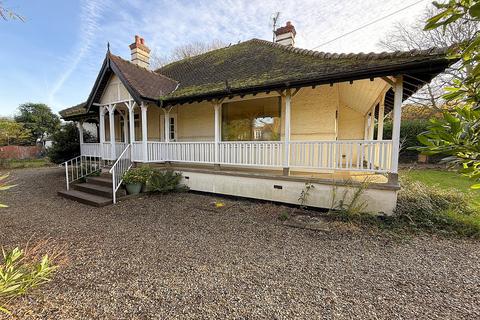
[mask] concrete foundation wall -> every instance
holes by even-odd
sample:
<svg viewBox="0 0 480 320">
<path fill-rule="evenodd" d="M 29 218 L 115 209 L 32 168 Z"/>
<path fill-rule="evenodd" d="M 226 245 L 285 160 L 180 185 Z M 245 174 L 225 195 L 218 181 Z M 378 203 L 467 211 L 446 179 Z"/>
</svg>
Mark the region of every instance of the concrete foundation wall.
<svg viewBox="0 0 480 320">
<path fill-rule="evenodd" d="M 305 187 L 305 182 L 284 180 L 272 177 L 268 179 L 264 178 L 224 175 L 222 174 L 183 171 L 183 183 L 188 186 L 191 190 L 258 199 L 280 202 L 292 204 L 299 204 L 298 198 Z M 355 188 L 323 183 L 312 183 L 316 187 L 310 191 L 306 204 L 308 206 L 331 209 L 333 201 L 337 202 L 344 197 L 346 202 L 350 202 L 354 192 Z M 365 212 L 382 213 L 389 215 L 393 214 L 397 198 L 397 190 L 367 188 L 359 199 L 366 204 Z"/>
</svg>

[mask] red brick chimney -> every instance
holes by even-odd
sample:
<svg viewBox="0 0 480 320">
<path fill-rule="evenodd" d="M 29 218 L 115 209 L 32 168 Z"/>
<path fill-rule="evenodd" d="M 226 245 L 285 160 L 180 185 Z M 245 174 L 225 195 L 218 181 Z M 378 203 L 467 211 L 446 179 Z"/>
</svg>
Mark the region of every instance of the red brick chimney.
<svg viewBox="0 0 480 320">
<path fill-rule="evenodd" d="M 276 37 L 275 38 L 275 42 L 286 46 L 294 46 L 294 41 L 296 33 L 295 27 L 292 25 L 290 21 L 287 21 L 286 25 L 282 27 L 279 27 L 275 32 Z"/>
<path fill-rule="evenodd" d="M 139 66 L 143 67 L 148 69 L 149 67 L 150 54 L 150 50 L 145 44 L 145 42 L 143 38 L 137 35 L 135 35 L 135 42 L 133 43 L 129 46 L 131 50 L 131 61 Z"/>
</svg>

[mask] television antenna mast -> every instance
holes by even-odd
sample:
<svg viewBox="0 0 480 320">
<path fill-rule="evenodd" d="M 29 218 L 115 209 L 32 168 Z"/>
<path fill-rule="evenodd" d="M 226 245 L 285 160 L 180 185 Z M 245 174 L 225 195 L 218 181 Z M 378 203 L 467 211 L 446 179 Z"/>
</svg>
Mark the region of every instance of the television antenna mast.
<svg viewBox="0 0 480 320">
<path fill-rule="evenodd" d="M 272 25 L 272 42 L 275 42 L 275 32 L 278 20 L 280 16 L 280 12 L 276 12 L 274 13 L 273 13 L 270 19 L 271 19 Z"/>
</svg>

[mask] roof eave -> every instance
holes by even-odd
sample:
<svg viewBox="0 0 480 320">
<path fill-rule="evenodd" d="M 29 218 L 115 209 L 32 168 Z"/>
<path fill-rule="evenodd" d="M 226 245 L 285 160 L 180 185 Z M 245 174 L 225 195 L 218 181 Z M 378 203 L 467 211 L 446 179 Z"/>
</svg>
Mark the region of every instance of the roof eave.
<svg viewBox="0 0 480 320">
<path fill-rule="evenodd" d="M 402 74 L 428 72 L 435 74 L 441 73 L 444 69 L 455 62 L 455 60 L 443 57 L 438 59 L 384 67 L 378 67 L 360 71 L 339 73 L 315 78 L 298 80 L 282 81 L 267 84 L 258 86 L 253 86 L 235 89 L 227 89 L 219 91 L 214 91 L 207 93 L 182 97 L 162 98 L 164 106 L 187 103 L 196 101 L 209 100 L 232 95 L 247 94 L 263 92 L 291 88 L 295 88 L 334 83 L 387 76 L 397 76 Z"/>
</svg>

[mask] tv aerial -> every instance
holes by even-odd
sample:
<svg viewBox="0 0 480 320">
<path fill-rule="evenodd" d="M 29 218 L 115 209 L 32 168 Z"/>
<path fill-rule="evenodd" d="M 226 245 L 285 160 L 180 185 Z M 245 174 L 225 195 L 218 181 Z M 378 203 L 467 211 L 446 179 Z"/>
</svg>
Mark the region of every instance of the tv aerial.
<svg viewBox="0 0 480 320">
<path fill-rule="evenodd" d="M 276 12 L 272 14 L 270 18 L 272 29 L 272 42 L 275 42 L 275 32 L 277 25 L 278 20 L 280 16 L 280 12 Z"/>
</svg>

